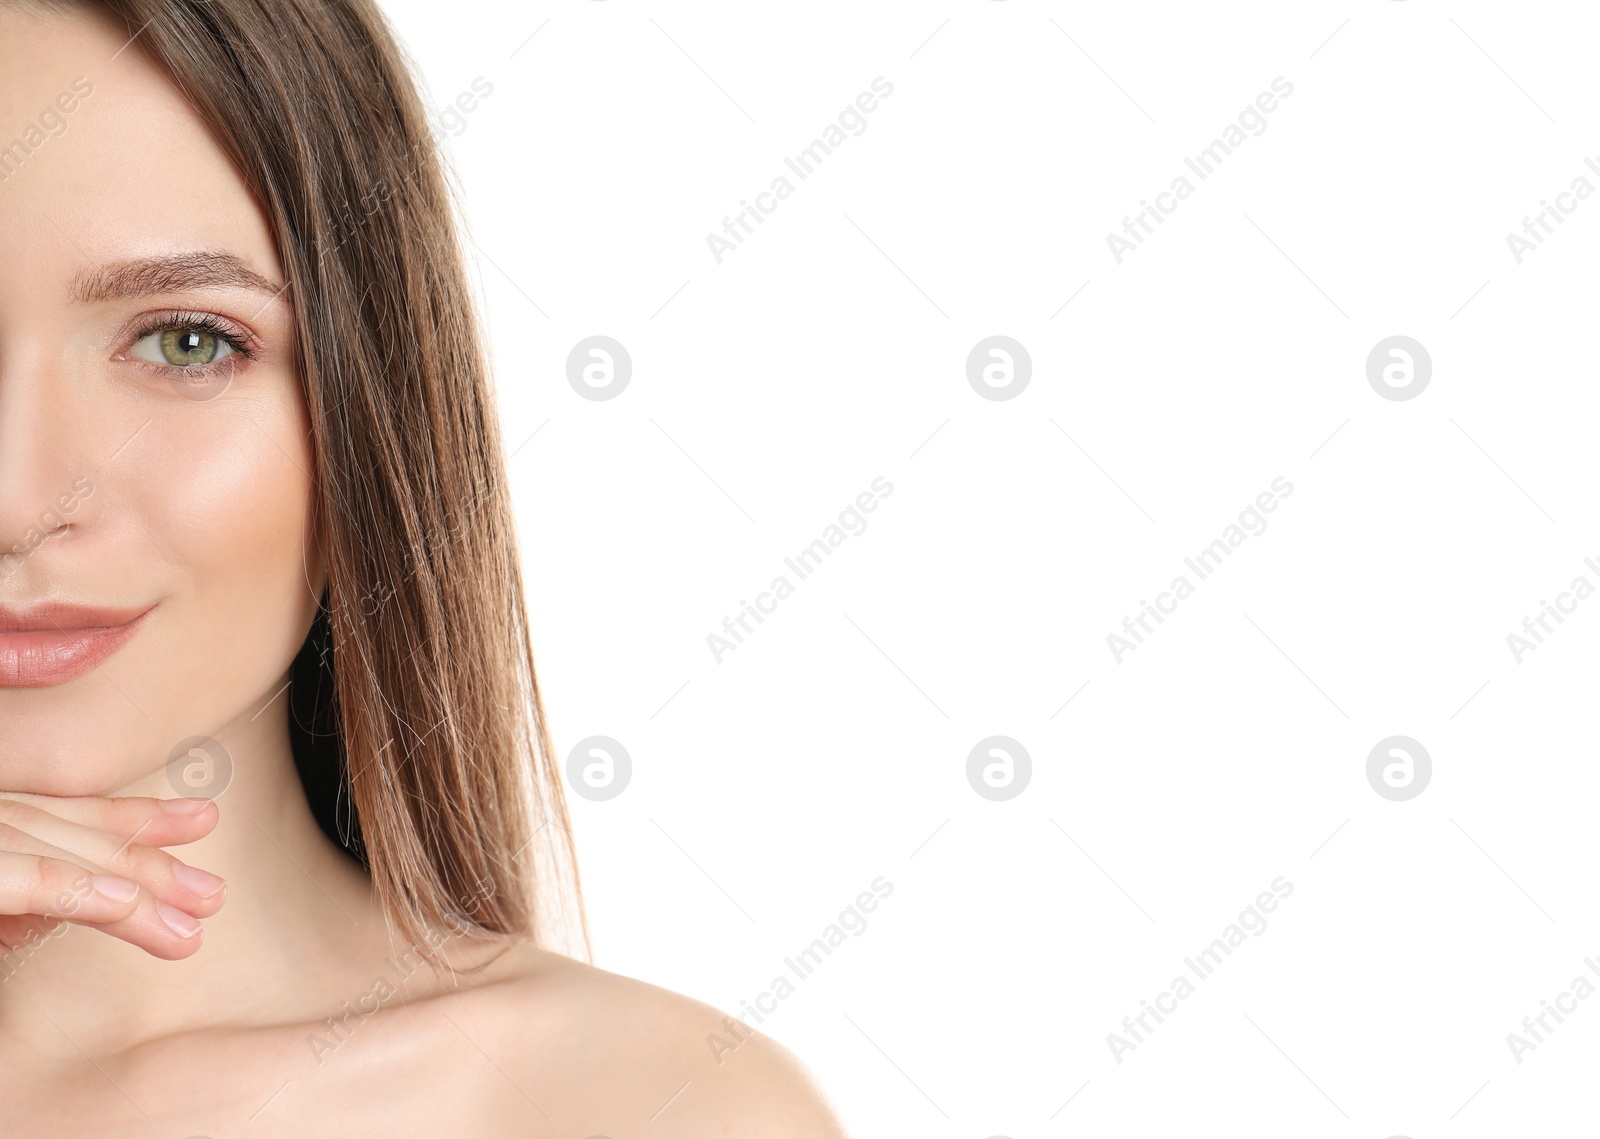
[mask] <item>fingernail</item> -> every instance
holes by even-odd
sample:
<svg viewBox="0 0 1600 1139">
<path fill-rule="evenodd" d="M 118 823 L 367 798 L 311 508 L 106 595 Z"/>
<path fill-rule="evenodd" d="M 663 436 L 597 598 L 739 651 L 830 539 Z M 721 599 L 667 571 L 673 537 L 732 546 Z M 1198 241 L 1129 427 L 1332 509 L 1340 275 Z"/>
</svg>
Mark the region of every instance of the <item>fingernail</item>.
<svg viewBox="0 0 1600 1139">
<path fill-rule="evenodd" d="M 104 897 L 118 903 L 125 903 L 136 897 L 138 890 L 137 884 L 130 880 L 114 876 L 98 875 L 90 875 L 94 891 Z"/>
<path fill-rule="evenodd" d="M 163 809 L 172 814 L 182 816 L 190 816 L 198 813 L 211 803 L 210 799 L 176 798 L 161 800 Z"/>
<path fill-rule="evenodd" d="M 190 915 L 163 902 L 158 901 L 156 907 L 159 916 L 177 934 L 185 938 L 191 938 L 201 930 L 201 923 Z"/>
<path fill-rule="evenodd" d="M 223 888 L 225 880 L 218 876 L 177 861 L 173 867 L 174 877 L 184 888 L 203 898 L 209 898 Z"/>
</svg>

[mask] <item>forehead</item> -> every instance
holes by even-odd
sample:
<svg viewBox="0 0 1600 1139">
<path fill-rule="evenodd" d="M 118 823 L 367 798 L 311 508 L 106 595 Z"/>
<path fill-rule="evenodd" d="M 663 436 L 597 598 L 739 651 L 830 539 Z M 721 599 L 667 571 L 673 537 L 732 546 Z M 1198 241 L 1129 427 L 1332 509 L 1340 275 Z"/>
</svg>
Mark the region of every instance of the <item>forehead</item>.
<svg viewBox="0 0 1600 1139">
<path fill-rule="evenodd" d="M 18 270 L 0 276 L 0 304 L 18 299 L 6 291 L 26 284 L 35 298 L 42 282 L 67 282 L 85 268 L 138 256 L 155 256 L 196 248 L 228 249 L 268 278 L 280 274 L 269 227 L 256 200 L 193 106 L 121 22 L 95 7 L 63 15 L 35 15 L 0 2 L 0 161 L 0 262 Z"/>
</svg>

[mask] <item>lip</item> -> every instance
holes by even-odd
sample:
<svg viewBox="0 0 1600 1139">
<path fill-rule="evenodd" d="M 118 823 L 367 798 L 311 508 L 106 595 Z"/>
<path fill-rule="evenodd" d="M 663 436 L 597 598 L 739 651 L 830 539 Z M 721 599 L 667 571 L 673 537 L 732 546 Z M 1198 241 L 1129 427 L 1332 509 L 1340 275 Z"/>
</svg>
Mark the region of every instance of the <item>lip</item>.
<svg viewBox="0 0 1600 1139">
<path fill-rule="evenodd" d="M 58 602 L 27 607 L 0 606 L 0 688 L 39 688 L 65 684 L 88 672 L 116 653 L 138 632 L 154 605 L 141 609 L 77 606 Z"/>
</svg>

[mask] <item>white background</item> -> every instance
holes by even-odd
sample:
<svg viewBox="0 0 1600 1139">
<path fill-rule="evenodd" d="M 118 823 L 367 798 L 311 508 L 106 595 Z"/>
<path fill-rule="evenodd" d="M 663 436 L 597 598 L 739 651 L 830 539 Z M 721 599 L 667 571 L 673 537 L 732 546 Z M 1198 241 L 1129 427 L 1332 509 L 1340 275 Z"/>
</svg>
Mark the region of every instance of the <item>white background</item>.
<svg viewBox="0 0 1600 1139">
<path fill-rule="evenodd" d="M 482 76 L 494 89 L 449 135 L 492 344 L 529 579 L 536 652 L 560 753 L 599 733 L 628 748 L 634 776 L 613 801 L 573 800 L 599 964 L 737 1011 L 880 874 L 895 892 L 761 1027 L 802 1056 L 859 1136 L 1251 1135 L 1432 1136 L 1574 1135 L 1593 1123 L 1600 998 L 1587 1000 L 1518 1064 L 1505 1039 L 1600 956 L 1594 714 L 1600 600 L 1587 601 L 1519 664 L 1506 639 L 1600 555 L 1594 503 L 1592 317 L 1600 199 L 1584 202 L 1519 265 L 1505 239 L 1600 156 L 1599 27 L 1587 6 L 1409 2 L 1087 5 L 1029 2 L 748 4 L 385 0 L 440 109 Z M 705 640 L 881 474 L 893 495 L 735 651 L 717 663 Z M 880 76 L 894 93 L 720 265 L 705 241 Z M 1120 1064 L 1106 1041 L 1280 875 L 1294 893 Z M 1425 745 L 1434 775 L 1416 799 L 1392 803 L 1367 784 L 1368 751 L 1396 733 Z M 567 383 L 568 351 L 595 333 L 626 345 L 633 377 L 617 399 L 588 401 Z M 999 333 L 1027 347 L 1033 376 L 1014 400 L 981 399 L 964 374 L 972 346 Z M 1383 399 L 1366 380 L 1368 351 L 1397 333 L 1427 347 L 1433 378 L 1415 400 Z M 1009 802 L 981 798 L 966 780 L 967 752 L 1000 733 L 1032 754 L 1032 781 Z M 1184 566 L 1280 475 L 1295 489 L 1212 577 L 1200 583 Z M 1183 167 L 1281 75 L 1294 90 L 1204 183 Z M 1105 238 L 1182 173 L 1195 192 L 1119 265 Z M 1182 572 L 1196 592 L 1118 664 L 1105 639 Z"/>
</svg>

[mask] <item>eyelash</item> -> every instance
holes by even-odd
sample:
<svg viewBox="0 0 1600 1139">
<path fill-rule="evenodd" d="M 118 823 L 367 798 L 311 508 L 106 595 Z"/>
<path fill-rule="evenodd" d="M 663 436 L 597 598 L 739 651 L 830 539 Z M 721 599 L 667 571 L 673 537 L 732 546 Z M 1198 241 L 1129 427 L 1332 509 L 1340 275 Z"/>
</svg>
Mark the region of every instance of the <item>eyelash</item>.
<svg viewBox="0 0 1600 1139">
<path fill-rule="evenodd" d="M 131 332 L 128 341 L 130 348 L 152 334 L 174 330 L 187 330 L 205 332 L 221 340 L 247 361 L 255 361 L 260 355 L 259 345 L 247 332 L 213 314 L 174 310 L 150 315 L 141 319 Z M 134 361 L 172 375 L 207 378 L 222 370 L 236 366 L 233 357 L 215 363 L 197 367 L 186 367 L 150 363 L 146 361 Z"/>
</svg>

